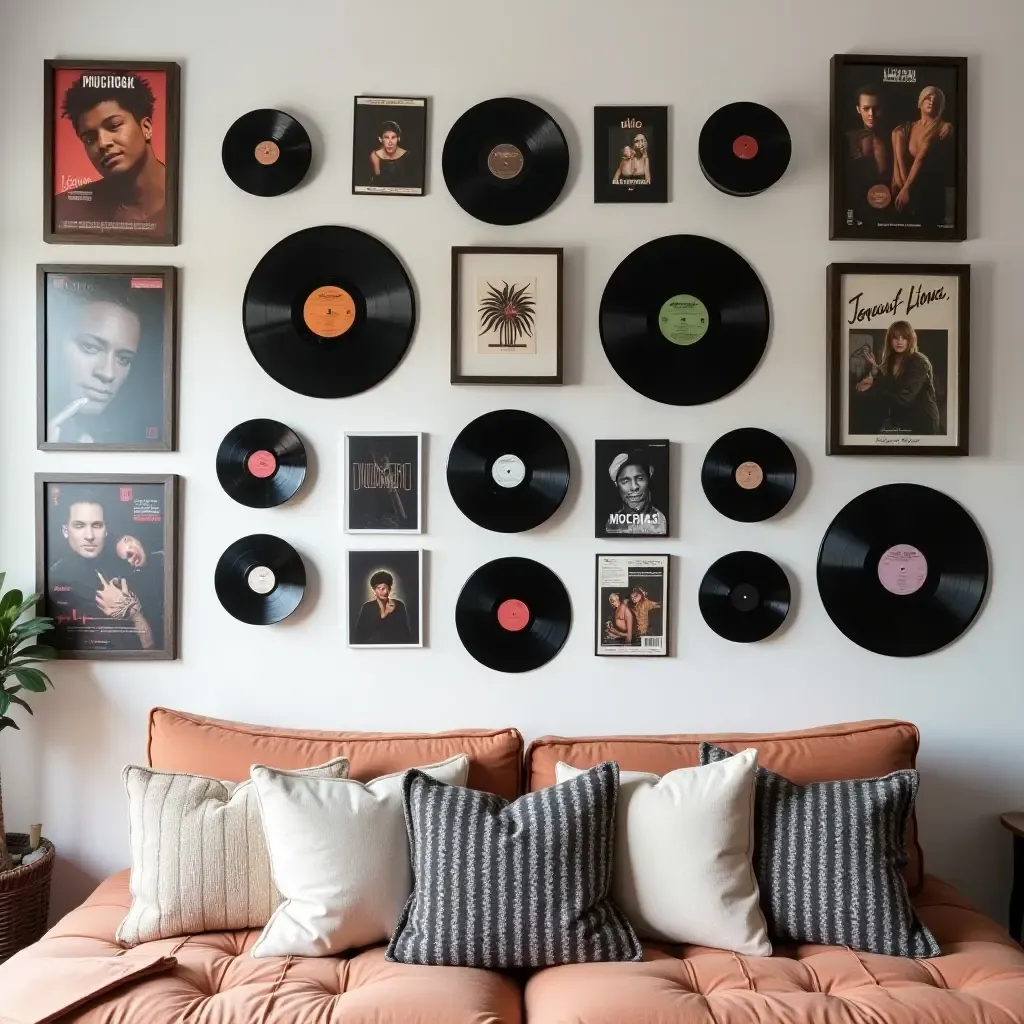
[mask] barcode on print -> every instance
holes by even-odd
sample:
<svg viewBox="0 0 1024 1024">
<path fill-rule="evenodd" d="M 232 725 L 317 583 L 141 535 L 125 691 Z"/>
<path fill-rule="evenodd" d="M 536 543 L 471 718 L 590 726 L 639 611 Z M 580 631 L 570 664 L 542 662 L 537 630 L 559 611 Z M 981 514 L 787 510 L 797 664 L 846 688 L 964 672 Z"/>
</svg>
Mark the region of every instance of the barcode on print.
<svg viewBox="0 0 1024 1024">
<path fill-rule="evenodd" d="M 642 647 L 647 648 L 661 648 L 663 645 L 663 638 L 659 636 L 642 636 L 641 641 Z"/>
</svg>

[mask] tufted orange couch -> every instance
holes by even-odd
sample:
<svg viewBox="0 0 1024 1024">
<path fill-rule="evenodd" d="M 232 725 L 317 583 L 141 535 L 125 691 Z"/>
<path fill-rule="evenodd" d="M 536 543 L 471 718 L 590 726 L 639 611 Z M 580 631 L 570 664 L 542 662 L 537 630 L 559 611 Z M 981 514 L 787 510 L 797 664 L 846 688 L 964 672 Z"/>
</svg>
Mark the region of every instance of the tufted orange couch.
<svg viewBox="0 0 1024 1024">
<path fill-rule="evenodd" d="M 90 974 L 95 980 L 154 960 L 156 954 L 177 958 L 172 969 L 96 996 L 58 1018 L 83 1024 L 529 1024 L 950 1024 L 1024 1024 L 1024 953 L 997 924 L 969 907 L 949 886 L 925 874 L 914 822 L 909 829 L 906 877 L 920 914 L 942 945 L 942 957 L 919 961 L 858 953 L 840 947 L 778 947 L 771 958 L 750 958 L 707 948 L 647 945 L 643 963 L 561 966 L 526 974 L 388 964 L 382 946 L 327 959 L 253 959 L 248 955 L 258 932 L 211 933 L 150 943 L 125 952 L 113 936 L 130 903 L 127 871 L 111 877 L 35 944 L 0 967 L 0 1023 L 15 1024 L 41 1019 L 42 1007 L 69 1006 L 81 998 Z M 913 766 L 919 739 L 916 727 L 899 721 L 862 722 L 782 735 L 573 738 L 542 738 L 523 755 L 522 738 L 514 729 L 423 735 L 305 732 L 260 728 L 157 709 L 151 713 L 148 757 L 154 767 L 243 780 L 254 761 L 299 768 L 343 753 L 350 757 L 353 777 L 363 779 L 466 751 L 474 759 L 468 784 L 507 796 L 551 784 L 558 759 L 584 767 L 611 757 L 627 769 L 663 772 L 696 762 L 700 738 L 728 747 L 758 746 L 761 763 L 797 781 L 861 777 Z M 31 995 L 33 978 L 45 979 L 46 998 Z"/>
</svg>

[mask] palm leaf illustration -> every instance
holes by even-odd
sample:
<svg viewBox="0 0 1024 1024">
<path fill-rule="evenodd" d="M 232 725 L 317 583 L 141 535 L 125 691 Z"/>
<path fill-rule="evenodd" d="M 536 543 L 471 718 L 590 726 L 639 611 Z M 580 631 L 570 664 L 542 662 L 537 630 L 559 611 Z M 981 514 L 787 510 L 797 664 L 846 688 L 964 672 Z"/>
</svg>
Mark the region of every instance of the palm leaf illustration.
<svg viewBox="0 0 1024 1024">
<path fill-rule="evenodd" d="M 535 299 L 530 293 L 530 283 L 517 287 L 502 280 L 500 287 L 488 281 L 486 294 L 480 302 L 478 310 L 480 321 L 480 335 L 493 331 L 498 335 L 499 347 L 513 347 L 523 336 L 532 337 L 535 317 Z"/>
</svg>

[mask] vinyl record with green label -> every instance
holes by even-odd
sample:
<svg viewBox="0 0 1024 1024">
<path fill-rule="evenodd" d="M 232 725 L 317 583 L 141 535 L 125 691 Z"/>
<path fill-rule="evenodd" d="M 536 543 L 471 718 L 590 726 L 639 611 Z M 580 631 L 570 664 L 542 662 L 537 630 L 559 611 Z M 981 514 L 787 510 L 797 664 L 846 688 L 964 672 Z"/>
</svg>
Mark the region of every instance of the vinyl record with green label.
<svg viewBox="0 0 1024 1024">
<path fill-rule="evenodd" d="M 606 355 L 619 376 L 636 391 L 661 403 L 691 406 L 716 400 L 739 387 L 755 370 L 767 346 L 769 323 L 768 298 L 754 270 L 739 254 L 723 244 L 702 236 L 674 235 L 657 238 L 636 249 L 619 264 L 604 289 L 599 314 L 599 328 Z"/>
</svg>

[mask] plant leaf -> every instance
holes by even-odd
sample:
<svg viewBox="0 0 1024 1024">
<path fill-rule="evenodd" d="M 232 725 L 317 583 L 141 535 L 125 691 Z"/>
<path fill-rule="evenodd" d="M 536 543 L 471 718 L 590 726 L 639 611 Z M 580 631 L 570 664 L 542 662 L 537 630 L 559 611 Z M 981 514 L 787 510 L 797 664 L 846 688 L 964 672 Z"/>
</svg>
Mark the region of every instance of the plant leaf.
<svg viewBox="0 0 1024 1024">
<path fill-rule="evenodd" d="M 57 657 L 57 650 L 51 646 L 38 643 L 29 647 L 23 647 L 10 662 L 11 665 L 27 664 L 33 661 L 42 661 L 51 660 Z"/>
<path fill-rule="evenodd" d="M 22 698 L 7 690 L 7 692 L 10 702 L 18 704 L 26 710 L 31 715 L 35 715 L 28 703 Z"/>
<path fill-rule="evenodd" d="M 20 728 L 14 720 L 5 716 L 0 718 L 0 730 L 7 728 L 13 728 L 20 731 Z"/>
<path fill-rule="evenodd" d="M 12 635 L 19 638 L 19 642 L 26 638 L 46 632 L 54 628 L 52 619 L 45 617 L 37 617 L 17 624 L 11 630 Z"/>
<path fill-rule="evenodd" d="M 11 703 L 11 695 L 4 689 L 0 688 L 0 716 L 6 715 Z"/>
<path fill-rule="evenodd" d="M 49 679 L 45 674 L 36 669 L 30 668 L 15 668 L 13 674 L 19 681 L 24 688 L 29 691 L 42 693 L 46 690 Z"/>
<path fill-rule="evenodd" d="M 6 617 L 10 616 L 12 609 L 16 608 L 22 604 L 24 600 L 24 596 L 21 590 L 13 589 L 0 597 L 0 618 Z"/>
<path fill-rule="evenodd" d="M 2 592 L 3 586 L 4 581 L 6 576 L 6 572 L 0 572 L 0 592 Z"/>
</svg>

